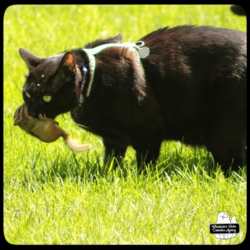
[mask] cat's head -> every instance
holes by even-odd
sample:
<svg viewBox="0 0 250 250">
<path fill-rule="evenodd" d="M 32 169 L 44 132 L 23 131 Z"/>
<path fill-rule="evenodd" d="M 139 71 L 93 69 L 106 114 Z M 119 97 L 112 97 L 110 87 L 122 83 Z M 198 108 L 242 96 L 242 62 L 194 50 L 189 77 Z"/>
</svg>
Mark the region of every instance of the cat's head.
<svg viewBox="0 0 250 250">
<path fill-rule="evenodd" d="M 44 114 L 48 117 L 54 119 L 57 115 L 68 112 L 76 107 L 80 101 L 80 86 L 82 83 L 83 75 L 82 77 L 83 72 L 78 69 L 82 69 L 85 64 L 85 60 L 86 56 L 82 49 L 71 50 L 73 52 L 67 52 L 54 56 L 46 58 L 40 58 L 27 50 L 20 48 L 19 52 L 21 56 L 27 64 L 30 72 L 26 76 L 26 80 L 22 90 L 23 94 L 23 98 L 28 107 L 28 111 L 29 115 L 38 118 L 38 114 Z M 87 44 L 84 48 L 93 48 L 100 45 L 108 43 L 121 43 L 122 39 L 121 34 L 107 39 L 100 39 Z"/>
<path fill-rule="evenodd" d="M 28 114 L 37 118 L 39 114 L 44 114 L 48 117 L 53 119 L 58 115 L 69 111 L 77 105 L 77 100 L 75 91 L 77 78 L 77 72 L 75 58 L 72 52 L 68 52 L 46 58 L 41 58 L 22 48 L 18 51 L 27 64 L 30 72 L 26 76 L 26 80 L 22 90 L 24 100 L 28 107 Z"/>
</svg>

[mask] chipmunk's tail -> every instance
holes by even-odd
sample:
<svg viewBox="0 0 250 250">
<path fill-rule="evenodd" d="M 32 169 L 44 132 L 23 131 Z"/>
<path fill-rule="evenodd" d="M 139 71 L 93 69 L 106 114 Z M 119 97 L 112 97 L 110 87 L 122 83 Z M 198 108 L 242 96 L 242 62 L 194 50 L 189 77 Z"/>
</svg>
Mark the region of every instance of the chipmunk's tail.
<svg viewBox="0 0 250 250">
<path fill-rule="evenodd" d="M 85 143 L 87 144 L 82 144 L 80 143 L 76 140 L 71 137 L 72 136 L 67 135 L 63 137 L 65 138 L 64 139 L 67 146 L 72 150 L 78 152 L 84 151 L 89 149 L 93 146 L 91 144 Z"/>
</svg>

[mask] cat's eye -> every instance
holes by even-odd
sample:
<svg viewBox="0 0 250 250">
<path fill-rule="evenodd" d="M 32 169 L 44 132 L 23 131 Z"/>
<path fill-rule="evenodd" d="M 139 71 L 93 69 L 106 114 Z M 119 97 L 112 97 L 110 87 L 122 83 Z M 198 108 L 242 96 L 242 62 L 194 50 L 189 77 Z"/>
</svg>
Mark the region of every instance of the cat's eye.
<svg viewBox="0 0 250 250">
<path fill-rule="evenodd" d="M 44 97 L 43 95 L 43 100 L 46 102 L 50 102 L 51 100 L 51 96 L 47 95 L 45 95 Z"/>
<path fill-rule="evenodd" d="M 29 98 L 31 98 L 30 94 L 27 92 L 25 92 L 25 95 Z"/>
</svg>

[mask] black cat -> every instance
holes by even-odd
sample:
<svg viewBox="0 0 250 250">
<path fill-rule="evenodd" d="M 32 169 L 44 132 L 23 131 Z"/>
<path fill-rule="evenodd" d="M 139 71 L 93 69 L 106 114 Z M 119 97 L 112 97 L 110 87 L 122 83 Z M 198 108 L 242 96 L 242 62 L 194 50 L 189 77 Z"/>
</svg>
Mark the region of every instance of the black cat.
<svg viewBox="0 0 250 250">
<path fill-rule="evenodd" d="M 118 158 L 124 156 L 127 148 L 130 144 L 136 151 L 137 161 L 140 167 L 143 159 L 147 163 L 157 160 L 162 140 L 179 140 L 194 146 L 204 145 L 213 155 L 215 160 L 226 170 L 231 166 L 234 171 L 246 164 L 246 33 L 219 28 L 207 27 L 179 26 L 174 28 L 164 28 L 153 32 L 140 39 L 137 44 L 123 43 L 120 35 L 87 44 L 85 48 L 76 49 L 47 58 L 40 58 L 24 49 L 20 49 L 20 54 L 29 66 L 29 71 L 23 90 L 23 97 L 28 107 L 29 115 L 36 117 L 41 113 L 50 118 L 54 118 L 58 115 L 70 111 L 73 120 L 86 130 L 102 137 L 105 148 L 105 157 L 112 155 Z"/>
</svg>

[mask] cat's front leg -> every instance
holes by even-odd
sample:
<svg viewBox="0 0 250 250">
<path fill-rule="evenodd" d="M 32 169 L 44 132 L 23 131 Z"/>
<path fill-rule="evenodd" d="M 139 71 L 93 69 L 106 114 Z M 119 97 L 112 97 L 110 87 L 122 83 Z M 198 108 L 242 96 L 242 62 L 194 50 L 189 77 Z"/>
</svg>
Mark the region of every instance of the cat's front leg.
<svg viewBox="0 0 250 250">
<path fill-rule="evenodd" d="M 114 157 L 116 159 L 115 163 L 115 167 L 122 164 L 128 145 L 113 141 L 109 139 L 103 139 L 103 141 L 105 148 L 105 158 L 104 160 L 105 164 L 109 163 Z"/>
<path fill-rule="evenodd" d="M 162 139 L 160 135 L 158 135 L 155 133 L 152 137 L 142 138 L 137 138 L 134 142 L 132 146 L 136 151 L 136 156 L 138 169 L 142 169 L 148 164 L 155 164 L 160 152 L 160 150 Z"/>
</svg>

